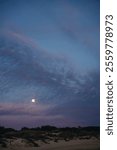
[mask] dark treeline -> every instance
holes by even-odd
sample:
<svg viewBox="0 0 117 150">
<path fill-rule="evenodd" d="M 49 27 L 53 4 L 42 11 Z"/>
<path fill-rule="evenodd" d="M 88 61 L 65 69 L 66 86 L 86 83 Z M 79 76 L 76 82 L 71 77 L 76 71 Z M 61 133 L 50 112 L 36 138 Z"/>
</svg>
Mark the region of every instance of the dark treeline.
<svg viewBox="0 0 117 150">
<path fill-rule="evenodd" d="M 62 131 L 60 132 L 69 131 L 74 132 L 81 131 L 85 131 L 89 132 L 94 131 L 98 133 L 100 132 L 100 127 L 96 126 L 91 126 L 83 127 L 77 126 L 79 127 L 63 127 L 59 128 L 54 126 L 46 125 L 44 126 L 32 128 L 24 127 L 19 130 L 18 130 L 11 128 L 6 128 L 2 126 L 0 126 L 0 135 L 8 132 L 14 132 L 29 131 L 41 131 L 54 132 L 54 131 L 56 132 L 59 131 L 57 132 Z"/>
<path fill-rule="evenodd" d="M 68 130 L 88 130 L 88 131 L 92 130 L 96 130 L 100 131 L 100 127 L 98 126 L 94 126 L 80 127 L 82 126 L 74 127 L 59 127 L 61 128 L 58 127 L 47 125 L 44 126 L 32 128 L 24 127 L 19 130 L 18 130 L 11 128 L 6 128 L 2 126 L 0 126 L 0 132 L 3 131 L 7 131 L 5 132 L 10 131 L 16 131 L 31 130 L 36 130 L 47 131 L 62 130 L 62 131 L 65 130 L 63 131 Z"/>
</svg>

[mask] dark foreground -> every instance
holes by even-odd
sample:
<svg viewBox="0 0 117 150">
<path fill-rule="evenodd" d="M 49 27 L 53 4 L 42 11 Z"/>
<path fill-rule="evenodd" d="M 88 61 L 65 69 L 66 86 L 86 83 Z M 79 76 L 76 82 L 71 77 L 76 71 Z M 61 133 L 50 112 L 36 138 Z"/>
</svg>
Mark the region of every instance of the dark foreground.
<svg viewBox="0 0 117 150">
<path fill-rule="evenodd" d="M 27 128 L 23 128 L 19 131 L 9 128 L 0 127 L 0 150 L 99 150 L 100 148 L 100 138 L 99 140 L 100 134 L 100 128 L 98 127 L 87 127 L 69 128 L 70 127 L 64 128 L 58 128 L 50 126 L 44 126 L 40 128 L 39 127 L 35 128 L 30 128 L 32 129 Z"/>
</svg>

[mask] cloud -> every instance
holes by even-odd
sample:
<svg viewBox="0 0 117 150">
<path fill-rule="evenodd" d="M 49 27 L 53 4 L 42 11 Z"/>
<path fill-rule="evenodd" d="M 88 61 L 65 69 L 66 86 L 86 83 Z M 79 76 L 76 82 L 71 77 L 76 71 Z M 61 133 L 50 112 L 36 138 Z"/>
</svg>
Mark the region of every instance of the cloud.
<svg viewBox="0 0 117 150">
<path fill-rule="evenodd" d="M 42 114 L 47 112 L 49 110 L 55 107 L 55 105 L 50 104 L 52 105 L 46 104 L 34 103 L 34 104 L 30 102 L 31 103 L 10 103 L 6 102 L 8 103 L 0 103 L 0 115 L 5 115 L 7 114 L 8 116 L 13 115 L 30 115 L 34 116 L 33 115 L 37 116 L 42 115 Z"/>
<path fill-rule="evenodd" d="M 89 72 L 84 73 L 79 70 L 75 72 L 66 59 L 64 61 L 64 57 L 60 58 L 55 55 L 52 55 L 45 52 L 43 53 L 39 48 L 38 50 L 33 48 L 29 45 L 28 46 L 23 43 L 18 38 L 18 41 L 12 40 L 8 38 L 4 38 L 6 39 L 1 39 L 0 63 L 0 88 L 1 100 L 4 101 L 27 101 L 33 97 L 33 96 L 44 102 L 62 103 L 65 101 L 69 101 L 73 100 L 73 101 L 77 99 L 77 97 L 80 97 L 80 101 L 84 100 L 87 96 L 91 97 L 91 95 L 94 95 L 97 90 L 97 94 L 99 90 L 99 73 L 93 70 Z M 94 87 L 94 91 L 91 92 L 91 88 L 93 90 Z M 17 42 L 20 41 L 20 43 Z"/>
<path fill-rule="evenodd" d="M 4 29 L 6 33 L 0 36 L 0 117 L 0 122 L 4 125 L 13 127 L 34 126 L 48 124 L 63 126 L 92 125 L 99 124 L 99 50 L 99 9 L 96 2 L 91 1 L 91 3 L 82 1 L 69 1 L 63 1 L 48 2 L 36 1 L 37 2 L 30 1 L 29 3 L 22 1 L 15 3 L 3 3 L 1 9 L 0 17 L 2 21 L 0 24 L 1 29 Z M 39 104 L 33 105 L 29 101 L 33 98 L 39 99 Z"/>
<path fill-rule="evenodd" d="M 0 103 L 0 121 L 1 125 L 9 126 L 15 128 L 21 128 L 21 127 L 26 125 L 26 126 L 30 127 L 32 126 L 43 125 L 44 121 L 46 125 L 46 123 L 56 122 L 56 120 L 60 120 L 64 118 L 62 115 L 50 115 L 49 116 L 48 111 L 53 109 L 56 106 L 54 105 L 46 104 L 42 104 L 38 103 L 34 104 L 30 102 L 31 103 Z"/>
</svg>

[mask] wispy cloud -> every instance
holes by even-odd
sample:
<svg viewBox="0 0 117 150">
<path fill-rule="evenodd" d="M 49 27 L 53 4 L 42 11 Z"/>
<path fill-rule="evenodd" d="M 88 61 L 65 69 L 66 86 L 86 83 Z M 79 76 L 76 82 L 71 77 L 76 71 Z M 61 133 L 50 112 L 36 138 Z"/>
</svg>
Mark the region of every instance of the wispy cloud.
<svg viewBox="0 0 117 150">
<path fill-rule="evenodd" d="M 31 103 L 0 103 L 0 124 L 3 125 L 7 126 L 7 124 L 11 127 L 20 128 L 25 125 L 30 127 L 32 126 L 43 125 L 43 123 L 46 124 L 47 122 L 51 124 L 51 121 L 56 123 L 56 120 L 60 120 L 64 118 L 64 116 L 59 114 L 55 114 L 49 115 L 48 112 L 54 108 L 55 107 L 56 107 L 55 105 L 45 104 L 34 104 L 30 102 Z"/>
<path fill-rule="evenodd" d="M 23 125 L 27 125 L 48 124 L 63 125 L 92 124 L 98 124 L 99 122 L 99 111 L 99 0 L 89 0 L 91 1 L 83 0 L 65 0 L 61 1 L 45 0 L 28 0 L 30 1 L 25 0 L 15 1 L 10 0 L 6 2 L 0 0 L 0 76 L 0 121 L 3 125 L 20 127 Z M 35 97 L 39 103 L 33 106 L 30 100 Z"/>
<path fill-rule="evenodd" d="M 46 114 L 49 110 L 55 107 L 55 105 L 45 104 L 35 103 L 31 103 L 31 102 L 29 103 L 0 103 L 0 113 L 1 115 L 5 115 L 7 114 L 8 116 L 13 115 L 30 115 L 34 116 L 32 115 L 38 116 Z"/>
</svg>

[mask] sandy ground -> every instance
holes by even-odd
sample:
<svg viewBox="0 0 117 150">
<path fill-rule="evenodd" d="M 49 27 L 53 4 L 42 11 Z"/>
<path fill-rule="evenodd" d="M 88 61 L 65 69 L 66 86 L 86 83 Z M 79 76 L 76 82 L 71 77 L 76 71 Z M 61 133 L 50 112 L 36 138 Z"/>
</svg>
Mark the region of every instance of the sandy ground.
<svg viewBox="0 0 117 150">
<path fill-rule="evenodd" d="M 0 150 L 99 150 L 100 148 L 100 144 L 98 139 L 92 138 L 93 139 L 88 139 L 78 140 L 80 139 L 68 141 L 67 142 L 65 141 L 61 141 L 63 140 L 56 142 L 58 143 L 51 141 L 50 140 L 49 144 L 39 143 L 41 142 L 37 141 L 35 142 L 37 143 L 41 146 L 40 147 L 36 147 L 28 146 L 30 145 L 25 143 L 27 142 L 23 141 L 21 140 L 23 139 L 18 139 L 12 142 L 12 144 L 7 147 L 9 148 L 1 148 L 0 146 Z"/>
</svg>

